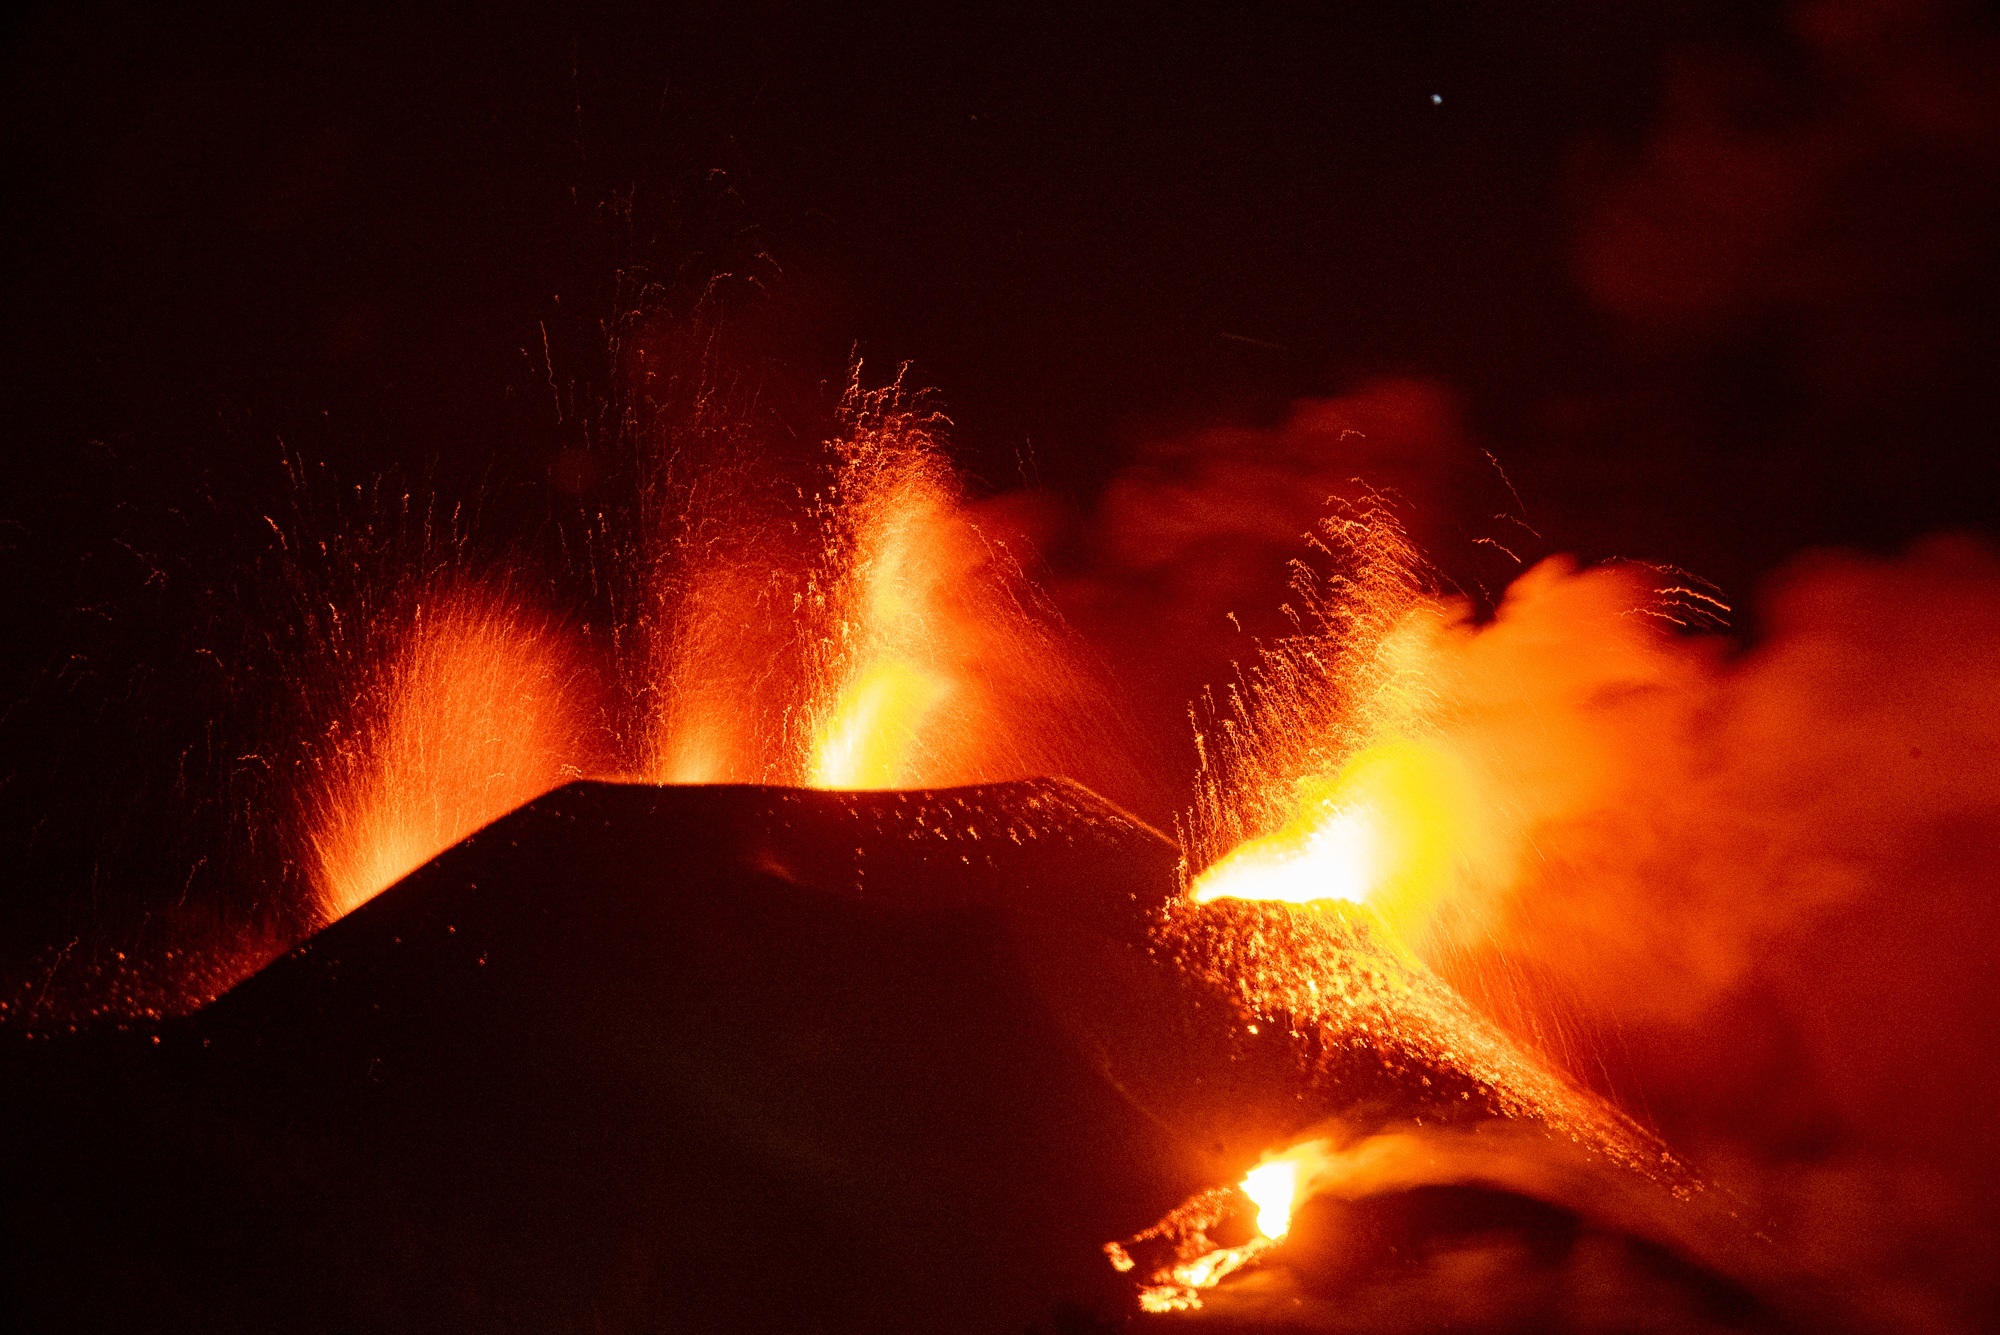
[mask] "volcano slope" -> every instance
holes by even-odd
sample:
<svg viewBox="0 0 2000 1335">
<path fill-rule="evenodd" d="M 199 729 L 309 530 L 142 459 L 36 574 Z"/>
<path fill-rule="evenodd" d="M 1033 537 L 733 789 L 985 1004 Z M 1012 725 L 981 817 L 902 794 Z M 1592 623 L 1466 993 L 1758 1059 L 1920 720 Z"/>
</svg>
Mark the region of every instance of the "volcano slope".
<svg viewBox="0 0 2000 1335">
<path fill-rule="evenodd" d="M 574 783 L 484 829 L 202 1010 L 142 1035 L 6 1046 L 5 1278 L 20 1330 L 1022 1331 L 1111 1328 L 1133 1310 L 1133 1284 L 1101 1252 L 1195 1192 L 1234 1180 L 1278 1139 L 1339 1113 L 1362 1130 L 1408 1120 L 1473 1124 L 1495 1115 L 1465 1073 L 1351 1053 L 1303 1090 L 1295 1034 L 1247 1038 L 1239 1004 L 1156 946 L 1155 927 L 1176 890 L 1178 853 L 1166 839 L 1069 784 L 1034 781 L 921 794 Z M 1772 1316 L 1739 1285 L 1654 1243 L 1476 1179 L 1410 1182 L 1359 1203 L 1307 1207 L 1257 1300 L 1185 1315 L 1243 1328 L 1425 1329 L 1437 1324 L 1591 1329 L 1768 1327 Z M 1465 1287 L 1431 1272 L 1470 1238 L 1505 1270 L 1504 1302 L 1412 1302 L 1411 1291 Z M 1590 1304 L 1575 1303 L 1573 1254 L 1608 1236 L 1627 1260 L 1591 1271 Z"/>
</svg>

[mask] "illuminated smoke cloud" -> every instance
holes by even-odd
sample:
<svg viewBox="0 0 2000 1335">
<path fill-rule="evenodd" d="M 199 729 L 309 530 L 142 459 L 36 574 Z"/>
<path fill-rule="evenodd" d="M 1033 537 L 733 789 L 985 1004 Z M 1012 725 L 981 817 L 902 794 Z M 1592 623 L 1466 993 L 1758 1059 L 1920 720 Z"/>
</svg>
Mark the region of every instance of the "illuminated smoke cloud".
<svg viewBox="0 0 2000 1335">
<path fill-rule="evenodd" d="M 1268 426 L 1219 425 L 1150 438 L 1111 483 L 1087 520 L 1043 510 L 1023 525 L 1053 557 L 1052 594 L 1068 618 L 1117 669 L 1128 707 L 1164 755 L 1154 766 L 1160 777 L 1185 772 L 1186 760 L 1170 755 L 1169 740 L 1185 739 L 1188 703 L 1253 656 L 1257 639 L 1287 633 L 1288 573 L 1302 539 L 1326 513 L 1330 497 L 1352 502 L 1377 492 L 1391 496 L 1404 522 L 1422 539 L 1452 505 L 1439 481 L 1466 473 L 1479 456 L 1462 426 L 1455 397 L 1432 381 L 1394 379 L 1369 382 L 1342 396 L 1297 401 L 1280 421 Z M 1186 799 L 1179 778 L 1157 783 L 1139 805 L 1163 823 Z"/>
<path fill-rule="evenodd" d="M 1584 1031 L 1572 1054 L 1578 1071 L 1621 1051 L 1614 1069 L 1680 1148 L 1736 1170 L 1724 1178 L 1779 1218 L 1780 1235 L 1898 1324 L 1948 1328 L 1993 1298 L 1994 1217 L 1989 1197 L 1964 1190 L 2000 1170 L 2000 1141 L 1989 1115 L 2000 1090 L 1987 980 L 2000 935 L 2000 707 L 2000 559 L 1969 541 L 1936 541 L 1895 562 L 1808 557 L 1772 583 L 1756 645 L 1737 657 L 1717 641 L 1668 634 L 1628 614 L 1640 585 L 1633 573 L 1543 567 L 1523 580 L 1493 626 L 1449 633 L 1442 735 L 1481 762 L 1526 841 L 1511 877 L 1482 887 L 1492 936 L 1446 971 L 1499 1013 L 1539 1012 L 1553 1041 L 1572 1020 Z"/>
<path fill-rule="evenodd" d="M 1362 528 L 1333 605 L 1344 620 L 1267 658 L 1245 686 L 1246 706 L 1210 730 L 1219 758 L 1190 825 L 1197 890 L 1240 895 L 1239 881 L 1308 884 L 1335 898 L 1379 902 L 1398 935 L 1476 1004 L 1580 1077 L 1649 1110 L 1674 1145 L 1711 1166 L 1808 1266 L 1866 1314 L 1899 1326 L 1961 1330 L 1992 1298 L 1995 1221 L 1988 1198 L 1965 1188 L 2000 1170 L 1989 974 L 2000 931 L 2000 557 L 1968 540 L 1935 541 L 1894 562 L 1806 557 L 1773 582 L 1748 651 L 1698 629 L 1699 596 L 1667 590 L 1648 568 L 1546 562 L 1519 578 L 1489 624 L 1422 589 L 1398 550 Z M 1380 823 L 1384 807 L 1420 833 L 1372 845 L 1307 837 L 1344 819 Z M 1385 781 L 1414 754 L 1431 780 L 1405 787 Z M 1312 869 L 1312 857 L 1355 860 L 1351 878 Z M 1241 839 L 1276 850 L 1246 870 Z M 1426 882 L 1413 901 L 1397 872 Z"/>
<path fill-rule="evenodd" d="M 1635 159 L 1600 161 L 1580 221 L 1575 269 L 1591 301 L 1650 337 L 1682 342 L 1727 338 L 1776 321 L 1788 332 L 1816 392 L 1844 399 L 1901 391 L 1968 338 L 1949 293 L 1977 273 L 2000 178 L 2000 51 L 1969 7 L 1943 0 L 1815 0 L 1789 7 L 1796 58 L 1783 69 L 1712 55 L 1683 56 L 1669 71 L 1660 118 Z"/>
</svg>

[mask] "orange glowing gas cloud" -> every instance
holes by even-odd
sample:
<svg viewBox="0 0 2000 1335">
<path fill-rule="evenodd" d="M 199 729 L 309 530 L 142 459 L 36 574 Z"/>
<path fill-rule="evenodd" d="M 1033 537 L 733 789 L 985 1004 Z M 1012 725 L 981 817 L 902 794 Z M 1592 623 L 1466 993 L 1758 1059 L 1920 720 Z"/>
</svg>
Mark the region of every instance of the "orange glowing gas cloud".
<svg viewBox="0 0 2000 1335">
<path fill-rule="evenodd" d="M 303 821 L 306 860 L 323 916 L 329 921 L 349 912 L 476 829 L 576 775 L 584 718 L 574 696 L 579 674 L 559 629 L 498 594 L 465 584 L 419 602 L 393 637 L 383 661 L 363 680 L 350 684 L 350 706 L 320 740 Z"/>
<path fill-rule="evenodd" d="M 1214 739 L 1202 738 L 1202 784 L 1182 834 L 1195 865 L 1208 864 L 1190 888 L 1197 903 L 1226 898 L 1304 903 L 1330 899 L 1368 906 L 1405 945 L 1420 941 L 1441 906 L 1449 901 L 1464 862 L 1488 843 L 1482 794 L 1468 765 L 1439 739 L 1434 715 L 1438 689 L 1434 644 L 1443 609 L 1422 587 L 1418 557 L 1388 517 L 1369 512 L 1328 522 L 1317 546 L 1335 565 L 1323 583 L 1302 579 L 1299 590 L 1313 623 L 1298 639 L 1267 648 L 1252 675 L 1232 694 L 1233 713 L 1216 721 Z"/>
<path fill-rule="evenodd" d="M 1446 748 L 1405 737 L 1395 737 L 1363 749 L 1331 776 L 1308 776 L 1295 784 L 1292 814 L 1276 832 L 1241 844 L 1201 876 L 1192 889 L 1198 903 L 1224 898 L 1302 903 L 1331 899 L 1369 906 L 1388 923 L 1399 940 L 1415 939 L 1453 887 L 1459 849 L 1480 823 L 1470 774 Z"/>
</svg>

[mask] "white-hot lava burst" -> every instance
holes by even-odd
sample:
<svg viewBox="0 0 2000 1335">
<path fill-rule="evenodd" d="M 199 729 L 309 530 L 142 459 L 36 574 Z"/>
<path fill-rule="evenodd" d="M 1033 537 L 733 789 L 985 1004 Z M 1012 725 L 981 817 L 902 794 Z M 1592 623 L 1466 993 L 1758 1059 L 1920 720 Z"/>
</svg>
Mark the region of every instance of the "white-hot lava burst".
<svg viewBox="0 0 2000 1335">
<path fill-rule="evenodd" d="M 1289 1227 L 1292 1213 L 1299 1190 L 1299 1166 L 1294 1159 L 1279 1159 L 1262 1164 L 1247 1175 L 1242 1184 L 1242 1190 L 1257 1208 L 1256 1225 L 1261 1234 L 1275 1240 L 1283 1237 Z"/>
<path fill-rule="evenodd" d="M 830 625 L 823 656 L 821 697 L 813 702 L 807 782 L 816 787 L 855 789 L 910 788 L 969 721 L 948 716 L 954 698 L 968 691 L 952 642 L 967 629 L 953 621 L 948 601 L 971 539 L 957 505 L 956 479 L 930 439 L 928 420 L 882 397 L 855 394 L 855 434 L 845 445 L 829 520 L 829 543 L 822 587 Z"/>
</svg>

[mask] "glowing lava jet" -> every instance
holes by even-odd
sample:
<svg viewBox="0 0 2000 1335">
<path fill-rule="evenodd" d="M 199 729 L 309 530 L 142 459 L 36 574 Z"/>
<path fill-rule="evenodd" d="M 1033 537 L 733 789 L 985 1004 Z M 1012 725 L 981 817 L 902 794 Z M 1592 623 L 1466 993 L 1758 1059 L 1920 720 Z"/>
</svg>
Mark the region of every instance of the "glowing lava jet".
<svg viewBox="0 0 2000 1335">
<path fill-rule="evenodd" d="M 843 407 L 844 435 L 831 444 L 839 463 L 819 516 L 824 545 L 805 601 L 815 637 L 808 654 L 809 695 L 795 714 L 805 725 L 795 782 L 832 790 L 905 789 L 1001 781 L 1044 773 L 1098 782 L 1116 765 L 1101 746 L 1103 720 L 1114 713 L 1099 686 L 1082 671 L 1057 620 L 1041 603 L 1008 552 L 975 522 L 936 435 L 946 423 L 894 384 L 870 392 L 851 382 Z"/>
<path fill-rule="evenodd" d="M 939 716 L 966 687 L 950 658 L 953 631 L 945 601 L 953 576 L 952 557 L 969 538 L 958 510 L 955 481 L 916 423 L 892 412 L 886 422 L 866 426 L 847 448 L 831 523 L 826 595 L 832 628 L 824 658 L 822 698 L 813 705 L 809 786 L 855 790 L 915 787 L 941 742 L 930 734 L 947 721 Z"/>
<path fill-rule="evenodd" d="M 1332 779 L 1313 776 L 1298 781 L 1295 813 L 1276 832 L 1241 844 L 1199 877 L 1191 891 L 1196 903 L 1227 899 L 1310 903 L 1329 900 L 1367 906 L 1400 934 L 1420 928 L 1448 891 L 1452 876 L 1454 817 L 1468 805 L 1467 780 L 1447 753 L 1416 741 L 1399 739 L 1374 745 L 1353 758 Z"/>
<path fill-rule="evenodd" d="M 365 629 L 392 641 L 378 663 L 359 663 L 327 683 L 341 698 L 314 743 L 300 824 L 305 857 L 324 921 L 340 918 L 482 826 L 579 775 L 586 718 L 579 703 L 581 671 L 567 639 L 557 626 L 501 592 L 465 582 L 417 599 L 406 614 Z"/>
</svg>

